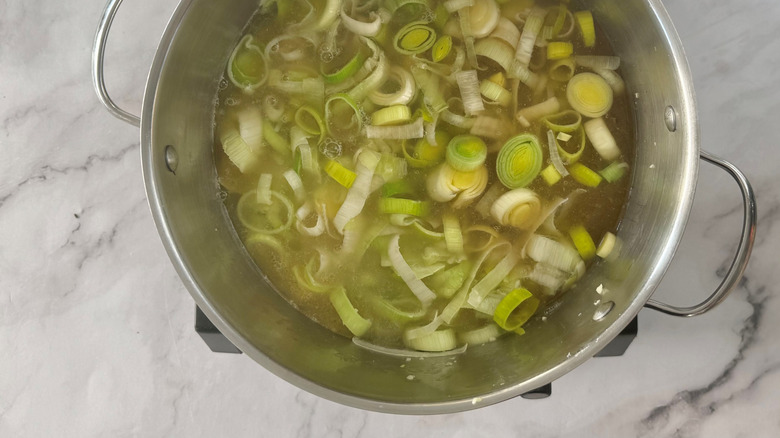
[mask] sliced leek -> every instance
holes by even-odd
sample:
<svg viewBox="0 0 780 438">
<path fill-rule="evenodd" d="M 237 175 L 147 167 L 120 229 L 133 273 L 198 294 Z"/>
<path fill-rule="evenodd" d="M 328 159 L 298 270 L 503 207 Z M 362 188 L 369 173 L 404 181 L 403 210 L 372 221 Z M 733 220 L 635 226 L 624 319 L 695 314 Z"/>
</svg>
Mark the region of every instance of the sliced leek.
<svg viewBox="0 0 780 438">
<path fill-rule="evenodd" d="M 576 248 L 583 260 L 587 262 L 596 255 L 596 247 L 591 236 L 583 225 L 576 225 L 569 229 L 569 235 Z"/>
<path fill-rule="evenodd" d="M 360 316 L 357 309 L 351 303 L 346 293 L 345 287 L 337 287 L 330 295 L 330 301 L 347 329 L 356 336 L 363 336 L 370 329 L 372 322 Z"/>
<path fill-rule="evenodd" d="M 326 173 L 338 183 L 346 188 L 350 188 L 353 184 L 357 175 L 356 173 L 348 169 L 336 160 L 329 160 L 324 169 Z"/>
<path fill-rule="evenodd" d="M 531 134 L 521 134 L 511 139 L 505 143 L 499 152 L 496 162 L 496 170 L 499 180 L 508 188 L 513 189 L 527 186 L 534 180 L 541 170 L 542 160 L 542 151 L 538 138 Z"/>
<path fill-rule="evenodd" d="M 517 111 L 516 118 L 521 125 L 526 128 L 530 127 L 533 122 L 546 116 L 554 114 L 560 111 L 561 107 L 560 103 L 557 97 L 552 97 L 544 101 L 535 105 L 521 109 L 522 110 Z"/>
<path fill-rule="evenodd" d="M 594 47 L 596 38 L 595 27 L 593 17 L 591 11 L 580 11 L 573 14 L 580 30 L 583 42 L 586 47 Z"/>
<path fill-rule="evenodd" d="M 493 318 L 495 323 L 504 330 L 513 331 L 520 329 L 522 325 L 526 323 L 535 312 L 539 304 L 539 300 L 532 295 L 527 289 L 520 288 L 512 291 L 504 297 L 497 307 Z"/>
<path fill-rule="evenodd" d="M 265 83 L 268 77 L 268 70 L 267 60 L 264 54 L 251 35 L 246 35 L 241 39 L 229 58 L 227 74 L 232 83 L 246 93 L 250 94 Z"/>
<path fill-rule="evenodd" d="M 627 163 L 615 161 L 616 162 L 611 163 L 605 168 L 598 172 L 608 183 L 613 183 L 621 179 L 625 174 L 629 167 Z"/>
<path fill-rule="evenodd" d="M 459 172 L 446 163 L 443 163 L 429 173 L 426 182 L 427 191 L 430 197 L 435 201 L 442 203 L 452 201 L 452 207 L 456 209 L 462 208 L 470 204 L 483 193 L 487 185 L 488 179 L 488 173 L 486 167 L 482 166 L 471 172 Z"/>
<path fill-rule="evenodd" d="M 585 132 L 587 136 L 594 148 L 603 159 L 608 161 L 612 161 L 620 157 L 621 153 L 617 145 L 616 141 L 612 135 L 603 118 L 598 118 L 588 121 L 583 124 Z"/>
<path fill-rule="evenodd" d="M 237 207 L 237 216 L 242 225 L 257 233 L 264 234 L 277 234 L 290 228 L 294 217 L 294 208 L 292 203 L 282 194 L 276 191 L 269 191 L 273 200 L 271 205 L 262 204 L 257 202 L 257 194 L 255 189 L 244 194 L 239 200 Z"/>
<path fill-rule="evenodd" d="M 483 165 L 487 156 L 487 147 L 483 140 L 473 135 L 459 135 L 450 140 L 446 150 L 446 159 L 448 164 L 457 171 L 462 172 L 471 172 Z"/>
<path fill-rule="evenodd" d="M 603 178 L 599 174 L 587 167 L 581 163 L 578 162 L 571 165 L 568 169 L 573 178 L 580 183 L 586 186 L 591 187 L 597 187 L 601 182 Z"/>
<path fill-rule="evenodd" d="M 541 213 L 541 201 L 537 194 L 531 190 L 523 188 L 517 188 L 506 193 L 499 197 L 493 204 L 490 211 L 494 219 L 504 225 L 508 225 L 523 230 L 529 229 L 538 222 L 539 217 Z"/>
<path fill-rule="evenodd" d="M 593 73 L 584 72 L 586 73 L 580 73 L 572 77 L 567 86 L 567 98 L 569 103 L 573 109 L 579 112 L 584 116 L 591 118 L 597 118 L 602 116 L 608 112 L 613 103 L 613 91 L 603 78 Z"/>
<path fill-rule="evenodd" d="M 430 209 L 429 204 L 425 201 L 421 201 L 399 198 L 394 198 L 383 198 L 379 200 L 379 206 L 380 212 L 387 214 L 398 214 L 422 217 L 427 215 Z"/>
<path fill-rule="evenodd" d="M 427 25 L 426 21 L 414 21 L 403 26 L 396 34 L 394 38 L 394 45 L 396 50 L 400 53 L 406 55 L 411 55 L 421 53 L 429 49 L 433 46 L 437 39 L 435 30 Z"/>
<path fill-rule="evenodd" d="M 408 106 L 399 104 L 386 107 L 376 111 L 371 116 L 371 123 L 376 126 L 396 125 L 409 122 L 411 120 L 412 114 Z"/>
</svg>

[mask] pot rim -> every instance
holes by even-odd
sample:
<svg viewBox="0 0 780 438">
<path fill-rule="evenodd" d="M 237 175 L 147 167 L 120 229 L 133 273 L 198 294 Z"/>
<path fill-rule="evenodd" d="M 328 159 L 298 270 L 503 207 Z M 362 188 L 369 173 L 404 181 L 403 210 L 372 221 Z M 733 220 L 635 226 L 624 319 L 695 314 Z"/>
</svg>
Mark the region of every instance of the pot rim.
<svg viewBox="0 0 780 438">
<path fill-rule="evenodd" d="M 676 73 L 676 82 L 681 91 L 681 99 L 677 106 L 679 119 L 678 127 L 686 147 L 683 157 L 686 173 L 682 178 L 682 194 L 678 207 L 673 213 L 672 225 L 656 264 L 648 276 L 648 280 L 624 313 L 597 337 L 566 360 L 527 381 L 474 398 L 428 403 L 409 403 L 385 402 L 338 392 L 294 373 L 253 346 L 220 315 L 187 269 L 174 240 L 172 231 L 158 192 L 157 175 L 166 165 L 152 156 L 152 136 L 155 97 L 169 48 L 176 36 L 180 23 L 195 0 L 181 0 L 166 25 L 149 72 L 143 99 L 140 132 L 142 169 L 147 198 L 154 222 L 166 251 L 175 269 L 195 302 L 222 334 L 239 349 L 272 373 L 303 390 L 332 401 L 349 406 L 378 412 L 400 414 L 441 414 L 459 412 L 493 404 L 510 399 L 551 382 L 568 373 L 596 354 L 623 330 L 645 305 L 662 279 L 675 253 L 683 234 L 692 205 L 697 177 L 699 151 L 698 128 L 693 82 L 682 44 L 668 13 L 660 0 L 646 0 L 668 43 Z"/>
</svg>

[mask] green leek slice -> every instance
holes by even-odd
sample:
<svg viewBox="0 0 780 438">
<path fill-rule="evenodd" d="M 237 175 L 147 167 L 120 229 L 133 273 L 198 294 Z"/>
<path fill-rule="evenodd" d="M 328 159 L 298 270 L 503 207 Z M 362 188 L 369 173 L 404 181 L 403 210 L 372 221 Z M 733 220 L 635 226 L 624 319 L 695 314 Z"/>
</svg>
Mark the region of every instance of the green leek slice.
<svg viewBox="0 0 780 438">
<path fill-rule="evenodd" d="M 305 133 L 319 137 L 317 144 L 321 143 L 324 139 L 326 128 L 322 117 L 312 106 L 304 105 L 298 108 L 295 113 L 295 122 Z"/>
<path fill-rule="evenodd" d="M 450 54 L 453 44 L 451 36 L 446 35 L 439 38 L 433 46 L 432 48 L 431 55 L 432 61 L 437 63 L 443 60 Z"/>
<path fill-rule="evenodd" d="M 587 10 L 573 13 L 579 27 L 585 47 L 594 47 L 596 38 L 594 20 L 591 12 Z"/>
<path fill-rule="evenodd" d="M 354 129 L 360 130 L 362 128 L 363 120 L 361 116 L 361 112 L 355 100 L 349 94 L 343 93 L 338 93 L 329 97 L 325 103 L 325 119 L 327 130 L 331 135 L 336 136 L 352 131 Z"/>
<path fill-rule="evenodd" d="M 577 130 L 582 125 L 582 116 L 577 111 L 569 110 L 564 111 L 541 118 L 542 121 L 547 128 L 557 132 L 571 133 Z"/>
<path fill-rule="evenodd" d="M 572 43 L 568 42 L 550 42 L 547 47 L 547 60 L 559 60 L 567 58 L 571 56 L 573 52 L 573 47 Z"/>
<path fill-rule="evenodd" d="M 476 136 L 472 135 L 459 135 L 451 139 L 447 145 L 446 154 L 447 163 L 454 169 L 458 171 L 465 172 L 473 171 L 483 165 L 487 156 L 487 147 L 483 140 Z"/>
<path fill-rule="evenodd" d="M 509 331 L 515 331 L 521 328 L 533 315 L 536 311 L 539 305 L 539 300 L 532 295 L 531 292 L 523 288 L 519 288 L 512 291 L 503 298 L 496 309 L 493 319 L 496 324 L 503 329 Z"/>
<path fill-rule="evenodd" d="M 412 116 L 411 111 L 407 105 L 393 105 L 381 109 L 374 112 L 371 117 L 371 123 L 376 126 L 380 126 L 395 125 L 410 122 Z"/>
<path fill-rule="evenodd" d="M 602 179 L 600 175 L 584 165 L 578 162 L 571 165 L 568 169 L 573 178 L 580 183 L 586 186 L 591 187 L 597 187 L 601 183 Z"/>
<path fill-rule="evenodd" d="M 227 73 L 230 81 L 237 87 L 243 90 L 245 93 L 250 94 L 265 83 L 268 77 L 268 69 L 267 60 L 262 50 L 256 44 L 253 36 L 246 34 L 240 41 L 232 53 L 229 60 Z"/>
<path fill-rule="evenodd" d="M 556 169 L 554 165 L 550 164 L 546 168 L 542 170 L 540 174 L 545 181 L 549 185 L 547 186 L 552 186 L 561 180 L 562 176 Z"/>
<path fill-rule="evenodd" d="M 624 176 L 629 167 L 627 163 L 617 161 L 610 164 L 605 168 L 598 172 L 607 182 L 612 183 L 616 182 Z"/>
<path fill-rule="evenodd" d="M 412 55 L 424 52 L 432 47 L 435 43 L 437 39 L 435 30 L 427 25 L 426 21 L 414 21 L 403 26 L 396 34 L 394 38 L 394 47 L 400 53 L 406 55 Z"/>
<path fill-rule="evenodd" d="M 407 338 L 405 335 L 405 342 L 408 347 L 415 350 L 433 352 L 447 351 L 455 349 L 457 345 L 457 341 L 454 329 L 445 329 L 443 330 L 438 330 L 425 335 L 413 338 Z"/>
<path fill-rule="evenodd" d="M 427 215 L 430 209 L 429 203 L 425 201 L 421 201 L 399 198 L 383 198 L 379 200 L 379 208 L 382 213 L 389 214 L 401 214 L 422 217 Z"/>
<path fill-rule="evenodd" d="M 326 83 L 333 84 L 338 84 L 355 75 L 361 68 L 366 60 L 367 56 L 363 49 L 361 47 L 351 59 L 338 70 L 331 72 L 321 71 Z"/>
<path fill-rule="evenodd" d="M 527 186 L 534 180 L 541 170 L 542 160 L 542 150 L 537 137 L 531 134 L 521 134 L 507 141 L 499 152 L 496 164 L 496 169 L 499 180 L 508 188 L 513 189 Z"/>
<path fill-rule="evenodd" d="M 350 188 L 356 179 L 356 173 L 348 169 L 336 160 L 329 160 L 325 167 L 325 172 L 332 178 L 341 185 L 347 188 Z"/>
<path fill-rule="evenodd" d="M 412 195 L 415 190 L 411 183 L 405 179 L 387 183 L 382 186 L 382 197 L 388 198 L 391 197 L 395 197 L 399 195 Z"/>
<path fill-rule="evenodd" d="M 583 225 L 574 225 L 569 231 L 569 235 L 579 253 L 583 260 L 588 261 L 596 255 L 596 246 L 591 236 Z"/>
<path fill-rule="evenodd" d="M 347 296 L 346 291 L 343 287 L 337 287 L 330 295 L 330 300 L 336 311 L 340 317 L 343 323 L 351 333 L 358 337 L 364 335 L 370 328 L 372 324 L 371 321 L 364 318 L 359 314 L 357 309 L 352 304 Z"/>
</svg>

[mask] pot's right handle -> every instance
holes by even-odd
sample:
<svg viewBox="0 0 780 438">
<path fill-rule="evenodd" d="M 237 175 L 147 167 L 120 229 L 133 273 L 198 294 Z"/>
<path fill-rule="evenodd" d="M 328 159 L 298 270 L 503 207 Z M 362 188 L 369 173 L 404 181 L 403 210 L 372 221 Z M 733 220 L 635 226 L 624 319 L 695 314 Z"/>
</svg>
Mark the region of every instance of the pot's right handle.
<svg viewBox="0 0 780 438">
<path fill-rule="evenodd" d="M 92 72 L 93 84 L 98 97 L 102 103 L 110 113 L 121 120 L 140 128 L 140 118 L 133 114 L 118 107 L 109 95 L 105 86 L 103 69 L 105 49 L 111 25 L 116 14 L 123 0 L 109 0 L 100 21 L 95 37 L 92 55 Z"/>
<path fill-rule="evenodd" d="M 705 151 L 701 151 L 700 156 L 703 160 L 719 167 L 731 175 L 738 184 L 742 194 L 744 206 L 742 231 L 737 252 L 728 271 L 720 285 L 709 297 L 699 304 L 688 307 L 679 307 L 653 300 L 647 302 L 646 307 L 674 316 L 688 317 L 703 314 L 722 302 L 731 291 L 736 288 L 744 273 L 751 253 L 755 237 L 757 211 L 755 197 L 752 187 L 744 174 L 735 166 L 729 162 L 711 154 Z"/>
</svg>

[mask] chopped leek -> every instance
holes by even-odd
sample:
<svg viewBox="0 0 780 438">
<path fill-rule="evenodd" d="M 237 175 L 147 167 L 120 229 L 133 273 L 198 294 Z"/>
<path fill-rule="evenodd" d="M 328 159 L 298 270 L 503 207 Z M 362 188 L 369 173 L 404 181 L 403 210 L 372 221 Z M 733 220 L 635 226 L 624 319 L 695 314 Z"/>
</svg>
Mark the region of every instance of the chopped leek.
<svg viewBox="0 0 780 438">
<path fill-rule="evenodd" d="M 268 69 L 267 60 L 262 50 L 256 44 L 254 38 L 250 35 L 246 35 L 240 41 L 232 53 L 229 60 L 227 73 L 228 77 L 232 83 L 246 93 L 250 94 L 265 83 L 268 77 Z"/>
<path fill-rule="evenodd" d="M 597 74 L 603 78 L 612 89 L 614 93 L 619 95 L 625 93 L 626 86 L 621 76 L 617 73 L 611 70 L 605 69 L 593 69 Z"/>
<path fill-rule="evenodd" d="M 244 140 L 251 151 L 256 154 L 262 150 L 263 142 L 263 117 L 259 107 L 255 106 L 250 106 L 239 110 L 236 115 L 240 137 Z"/>
<path fill-rule="evenodd" d="M 353 184 L 357 175 L 356 173 L 348 169 L 337 161 L 333 160 L 329 160 L 325 167 L 325 172 L 338 183 L 347 188 L 350 188 Z"/>
<path fill-rule="evenodd" d="M 446 270 L 440 271 L 430 277 L 428 281 L 431 288 L 437 295 L 446 298 L 451 298 L 463 284 L 471 268 L 471 263 L 466 260 Z"/>
<path fill-rule="evenodd" d="M 349 190 L 343 203 L 337 212 L 333 220 L 333 224 L 338 232 L 343 233 L 345 225 L 362 211 L 369 194 L 374 173 L 380 158 L 379 154 L 370 150 L 364 150 L 360 157 L 357 167 L 357 175 L 352 186 Z"/>
<path fill-rule="evenodd" d="M 540 174 L 545 181 L 549 185 L 547 186 L 552 186 L 561 180 L 562 176 L 551 163 L 546 168 L 542 170 Z"/>
<path fill-rule="evenodd" d="M 495 38 L 506 42 L 514 50 L 516 48 L 521 36 L 519 29 L 512 21 L 505 17 L 500 17 L 496 27 L 490 35 L 491 38 Z"/>
<path fill-rule="evenodd" d="M 343 93 L 337 93 L 329 97 L 325 102 L 325 120 L 328 132 L 332 135 L 336 136 L 355 129 L 359 130 L 362 126 L 363 120 L 361 116 L 361 112 L 355 100 L 349 94 Z"/>
<path fill-rule="evenodd" d="M 546 264 L 565 272 L 573 272 L 581 259 L 577 251 L 550 238 L 539 235 L 533 235 L 528 241 L 525 248 L 526 254 L 533 260 L 542 264 Z"/>
<path fill-rule="evenodd" d="M 606 168 L 602 169 L 599 173 L 607 182 L 612 183 L 617 181 L 622 178 L 629 167 L 627 163 L 615 161 L 609 164 Z"/>
<path fill-rule="evenodd" d="M 427 25 L 426 21 L 414 21 L 403 26 L 396 34 L 394 40 L 394 46 L 399 53 L 406 55 L 411 55 L 421 53 L 431 48 L 436 41 L 437 36 L 435 30 Z"/>
<path fill-rule="evenodd" d="M 605 122 L 604 119 L 599 117 L 584 123 L 584 128 L 587 136 L 594 148 L 603 159 L 610 161 L 617 159 L 620 155 L 620 151 L 615 140 Z"/>
<path fill-rule="evenodd" d="M 371 121 L 373 125 L 378 126 L 395 125 L 408 122 L 410 121 L 412 116 L 411 111 L 408 106 L 399 104 L 383 108 L 374 112 L 371 117 Z"/>
<path fill-rule="evenodd" d="M 521 125 L 526 128 L 530 127 L 531 123 L 539 119 L 556 113 L 560 111 L 560 103 L 557 97 L 552 97 L 544 101 L 535 105 L 521 109 L 516 113 L 516 118 Z"/>
<path fill-rule="evenodd" d="M 559 153 L 560 148 L 552 130 L 547 130 L 548 144 L 548 148 L 550 156 L 550 160 L 558 173 L 563 177 L 568 176 L 569 172 L 565 167 Z"/>
<path fill-rule="evenodd" d="M 451 214 L 446 214 L 442 216 L 442 220 L 444 231 L 444 237 L 447 248 L 451 253 L 460 254 L 464 252 L 463 242 L 463 238 L 458 218 Z"/>
<path fill-rule="evenodd" d="M 596 248 L 592 238 L 583 225 L 576 225 L 569 229 L 569 235 L 576 248 L 583 260 L 588 261 L 594 257 L 596 253 Z"/>
<path fill-rule="evenodd" d="M 351 303 L 346 293 L 345 287 L 337 287 L 330 295 L 330 300 L 336 311 L 347 329 L 356 336 L 362 336 L 371 328 L 372 322 L 362 317 Z"/>
<path fill-rule="evenodd" d="M 432 47 L 431 56 L 433 62 L 440 62 L 444 60 L 450 53 L 452 49 L 453 44 L 451 35 L 446 35 L 441 37 L 440 37 Z"/>
<path fill-rule="evenodd" d="M 386 83 L 395 83 L 397 86 L 397 91 L 386 93 L 382 92 L 382 87 L 378 87 L 369 94 L 369 99 L 375 104 L 384 106 L 397 105 L 405 105 L 410 103 L 415 96 L 416 86 L 414 78 L 410 72 L 402 67 L 395 65 L 390 68 Z"/>
<path fill-rule="evenodd" d="M 487 156 L 487 146 L 480 138 L 472 135 L 459 135 L 450 140 L 446 150 L 446 159 L 448 164 L 457 171 L 464 172 L 471 172 L 483 165 Z"/>
<path fill-rule="evenodd" d="M 613 90 L 598 74 L 587 73 L 580 73 L 572 77 L 567 86 L 567 98 L 569 103 L 573 109 L 579 112 L 584 116 L 591 118 L 599 118 L 608 112 L 613 103 Z"/>
<path fill-rule="evenodd" d="M 471 172 L 459 172 L 446 163 L 443 163 L 427 175 L 426 186 L 429 195 L 434 201 L 441 202 L 446 202 L 453 201 L 452 207 L 456 209 L 462 208 L 470 204 L 483 193 L 487 185 L 488 177 L 488 173 L 486 167 L 482 166 Z"/>
<path fill-rule="evenodd" d="M 550 42 L 547 47 L 547 60 L 559 60 L 567 58 L 572 55 L 573 51 L 573 47 L 572 43 L 568 42 Z"/>
<path fill-rule="evenodd" d="M 512 63 L 514 54 L 511 47 L 502 40 L 496 38 L 490 37 L 478 41 L 475 45 L 475 51 L 476 55 L 490 60 L 499 66 L 505 71 L 508 71 Z"/>
<path fill-rule="evenodd" d="M 420 301 L 425 308 L 437 297 L 422 281 L 418 279 L 400 252 L 399 241 L 399 235 L 395 235 L 390 241 L 388 247 L 388 256 L 391 263 L 396 272 L 408 286 L 412 292 Z"/>
<path fill-rule="evenodd" d="M 386 198 L 393 197 L 400 195 L 410 195 L 414 193 L 414 188 L 411 183 L 407 180 L 400 180 L 398 181 L 390 182 L 383 185 L 382 190 L 382 197 Z"/>
<path fill-rule="evenodd" d="M 480 87 L 476 70 L 468 70 L 466 71 L 461 71 L 455 75 L 460 91 L 464 109 L 467 115 L 473 115 L 485 110 L 480 93 Z"/>
<path fill-rule="evenodd" d="M 547 11 L 538 7 L 534 7 L 527 18 L 525 23 L 516 49 L 514 61 L 510 73 L 514 77 L 518 77 L 518 73 L 524 68 L 528 67 L 536 40 L 544 22 Z"/>
<path fill-rule="evenodd" d="M 512 189 L 524 187 L 531 183 L 541 171 L 542 159 L 542 151 L 538 140 L 533 134 L 521 134 L 507 141 L 500 150 L 496 162 L 496 170 L 499 180 L 508 188 Z"/>
<path fill-rule="evenodd" d="M 294 208 L 292 204 L 285 196 L 273 190 L 269 192 L 274 200 L 271 205 L 262 204 L 257 202 L 257 194 L 255 189 L 242 195 L 238 202 L 237 209 L 237 216 L 242 225 L 251 230 L 257 233 L 264 234 L 277 234 L 290 228 L 294 215 Z M 284 209 L 283 213 L 280 209 Z"/>
<path fill-rule="evenodd" d="M 488 80 L 483 80 L 480 84 L 480 92 L 482 96 L 490 102 L 494 102 L 502 106 L 507 107 L 511 104 L 512 96 L 511 92 L 492 81 Z"/>
<path fill-rule="evenodd" d="M 364 64 L 366 57 L 365 53 L 361 50 L 357 50 L 359 51 L 345 64 L 338 70 L 331 72 L 321 71 L 326 82 L 330 84 L 337 84 L 342 82 L 356 74 Z"/>
<path fill-rule="evenodd" d="M 506 193 L 499 197 L 493 204 L 490 211 L 494 219 L 504 225 L 509 225 L 522 230 L 530 229 L 533 225 L 537 223 L 541 212 L 541 201 L 536 193 L 531 190 L 523 188 L 517 188 Z"/>
<path fill-rule="evenodd" d="M 358 35 L 361 35 L 367 37 L 376 37 L 381 28 L 382 22 L 380 15 L 374 12 L 370 13 L 369 17 L 372 21 L 366 22 L 357 20 L 351 17 L 345 12 L 346 4 L 344 8 L 342 8 L 340 16 L 341 18 L 341 22 L 346 29 Z"/>
<path fill-rule="evenodd" d="M 252 152 L 237 130 L 226 130 L 221 133 L 220 139 L 225 153 L 233 164 L 238 168 L 241 173 L 252 173 L 260 164 L 260 156 Z"/>
<path fill-rule="evenodd" d="M 595 70 L 599 69 L 616 70 L 620 67 L 621 59 L 615 56 L 604 56 L 582 55 L 578 55 L 573 58 L 577 64 L 583 67 Z"/>
<path fill-rule="evenodd" d="M 422 138 L 424 137 L 423 118 L 419 118 L 411 123 L 402 125 L 390 126 L 380 126 L 370 125 L 366 127 L 366 137 L 370 138 L 391 139 L 396 140 Z"/>
<path fill-rule="evenodd" d="M 579 27 L 585 47 L 594 47 L 596 38 L 595 27 L 593 17 L 591 11 L 580 11 L 573 14 Z"/>
<path fill-rule="evenodd" d="M 591 187 L 597 187 L 601 183 L 602 179 L 600 175 L 584 165 L 578 162 L 571 165 L 568 170 L 574 179 L 580 183 L 586 186 Z"/>
<path fill-rule="evenodd" d="M 518 262 L 518 256 L 510 249 L 509 253 L 487 274 L 472 288 L 467 301 L 471 306 L 475 307 L 479 306 L 484 299 L 488 296 L 512 270 Z"/>
<path fill-rule="evenodd" d="M 292 190 L 298 202 L 303 202 L 306 195 L 304 190 L 303 183 L 299 175 L 292 169 L 289 169 L 283 173 L 283 176 L 288 183 Z"/>
<path fill-rule="evenodd" d="M 581 126 L 582 120 L 580 113 L 572 110 L 564 110 L 566 111 L 546 116 L 541 119 L 544 124 L 547 128 L 557 132 L 571 133 L 577 130 Z"/>
<path fill-rule="evenodd" d="M 281 135 L 270 121 L 267 119 L 263 121 L 263 139 L 277 152 L 285 158 L 290 157 L 291 149 L 287 140 Z"/>
<path fill-rule="evenodd" d="M 539 304 L 539 300 L 532 295 L 527 289 L 520 288 L 512 291 L 504 297 L 497 307 L 493 318 L 495 323 L 499 325 L 502 329 L 509 331 L 515 331 L 521 328 L 522 325 L 526 323 L 535 312 Z"/>
<path fill-rule="evenodd" d="M 607 232 L 603 237 L 596 251 L 596 255 L 603 259 L 611 258 L 609 257 L 618 251 L 621 245 L 618 238 L 611 232 Z"/>
<path fill-rule="evenodd" d="M 426 216 L 431 208 L 427 202 L 400 198 L 382 198 L 379 202 L 379 206 L 380 212 L 387 214 L 400 214 L 421 217 Z"/>
<path fill-rule="evenodd" d="M 488 36 L 495 29 L 498 24 L 500 16 L 500 10 L 495 0 L 474 0 L 473 5 L 469 9 L 470 27 L 474 38 L 482 38 Z"/>
<path fill-rule="evenodd" d="M 570 58 L 565 58 L 556 61 L 550 65 L 549 70 L 549 75 L 550 79 L 560 82 L 567 82 L 573 77 L 576 66 L 574 61 Z"/>
<path fill-rule="evenodd" d="M 406 345 L 410 348 L 421 351 L 434 352 L 439 352 L 452 350 L 456 348 L 457 342 L 455 331 L 451 329 L 445 329 L 443 330 L 439 330 L 423 336 L 412 338 L 404 338 Z"/>
<path fill-rule="evenodd" d="M 480 328 L 460 333 L 459 332 L 458 339 L 463 343 L 469 345 L 479 345 L 494 341 L 503 334 L 506 333 L 497 324 L 491 323 Z"/>
<path fill-rule="evenodd" d="M 256 201 L 258 204 L 271 205 L 272 203 L 271 194 L 272 174 L 265 173 L 260 175 L 258 182 L 256 194 Z"/>
<path fill-rule="evenodd" d="M 294 116 L 296 125 L 309 135 L 319 136 L 317 143 L 318 144 L 323 141 L 326 131 L 326 127 L 321 115 L 313 108 L 307 105 L 303 105 L 297 109 Z"/>
</svg>

